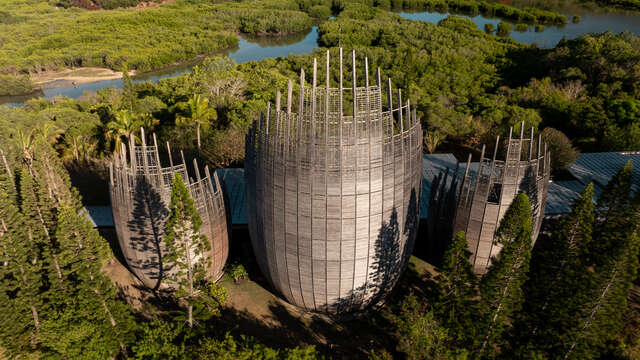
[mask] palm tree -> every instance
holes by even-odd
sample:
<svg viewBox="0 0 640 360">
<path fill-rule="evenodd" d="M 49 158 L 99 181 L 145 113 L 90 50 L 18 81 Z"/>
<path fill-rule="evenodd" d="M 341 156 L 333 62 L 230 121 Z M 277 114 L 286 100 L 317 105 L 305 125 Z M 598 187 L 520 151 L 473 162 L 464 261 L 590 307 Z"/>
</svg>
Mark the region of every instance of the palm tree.
<svg viewBox="0 0 640 360">
<path fill-rule="evenodd" d="M 215 120 L 217 116 L 215 109 L 209 107 L 209 101 L 207 98 L 203 98 L 198 94 L 194 94 L 193 96 L 187 103 L 190 109 L 190 117 L 186 117 L 180 116 L 176 118 L 176 125 L 182 126 L 183 125 L 196 125 L 197 144 L 199 150 L 201 147 L 201 138 L 200 133 L 208 130 L 211 124 L 211 120 Z"/>
<path fill-rule="evenodd" d="M 107 129 L 105 133 L 106 138 L 109 140 L 115 141 L 115 151 L 120 151 L 123 140 L 126 142 L 129 137 L 141 126 L 141 122 L 132 115 L 129 110 L 120 110 L 115 115 L 115 120 L 106 124 Z M 134 135 L 135 139 L 139 139 L 138 137 Z"/>
<path fill-rule="evenodd" d="M 95 141 L 91 137 L 86 135 L 79 134 L 74 136 L 71 136 L 68 142 L 67 152 L 65 153 L 65 157 L 67 158 L 71 157 L 77 161 L 80 161 L 81 156 L 86 162 L 87 157 L 93 156 L 95 152 L 97 145 Z"/>
<path fill-rule="evenodd" d="M 39 137 L 50 144 L 55 144 L 63 133 L 63 130 L 57 127 L 56 124 L 50 121 L 46 121 L 42 126 L 38 128 Z"/>
</svg>

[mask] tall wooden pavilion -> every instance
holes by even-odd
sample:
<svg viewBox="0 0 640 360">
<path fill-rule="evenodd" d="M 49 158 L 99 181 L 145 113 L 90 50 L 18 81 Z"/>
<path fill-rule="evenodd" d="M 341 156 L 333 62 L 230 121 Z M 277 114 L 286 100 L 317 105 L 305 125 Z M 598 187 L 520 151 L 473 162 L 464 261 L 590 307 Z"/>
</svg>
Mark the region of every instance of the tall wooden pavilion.
<svg viewBox="0 0 640 360">
<path fill-rule="evenodd" d="M 344 86 L 343 54 L 339 49 L 339 72 L 332 81 L 329 51 L 326 58 L 325 87 L 319 87 L 317 65 L 314 59 L 311 84 L 305 83 L 305 72 L 301 71 L 297 100 L 293 96 L 293 85 L 290 80 L 285 103 L 282 107 L 279 91 L 274 106 L 269 105 L 263 115 L 254 123 L 247 136 L 245 166 L 247 214 L 252 244 L 261 270 L 275 288 L 291 303 L 310 310 L 334 313 L 357 311 L 382 300 L 394 286 L 407 264 L 417 232 L 422 164 L 422 127 L 408 100 L 403 100 L 401 91 L 392 92 L 390 79 L 384 90 L 379 68 L 371 84 L 367 58 L 363 68 L 357 69 L 355 50 L 352 55 L 351 87 Z"/>
<path fill-rule="evenodd" d="M 162 280 L 167 271 L 171 271 L 171 265 L 163 261 L 167 250 L 163 237 L 166 221 L 168 216 L 172 181 L 175 174 L 180 174 L 189 190 L 202 219 L 201 234 L 206 236 L 211 245 L 207 255 L 207 272 L 210 279 L 217 280 L 223 274 L 223 270 L 228 254 L 228 232 L 224 201 L 218 177 L 205 166 L 203 175 L 197 162 L 193 159 L 193 171 L 189 174 L 182 150 L 179 159 L 175 159 L 167 142 L 168 164 L 163 164 L 160 158 L 158 145 L 154 134 L 152 146 L 146 143 L 144 129 L 141 129 L 141 145 L 136 145 L 132 134 L 128 146 L 124 143 L 121 150 L 115 153 L 109 170 L 109 188 L 114 222 L 121 249 L 130 269 L 147 287 L 155 289 L 165 285 Z"/>
<path fill-rule="evenodd" d="M 540 137 L 534 138 L 534 128 L 530 130 L 528 138 L 524 136 L 524 121 L 520 126 L 520 136 L 515 138 L 511 127 L 504 151 L 504 160 L 499 159 L 500 137 L 497 137 L 492 156 L 488 158 L 483 145 L 479 163 L 471 163 L 471 153 L 465 165 L 463 176 L 457 169 L 450 177 L 448 173 L 441 173 L 432 183 L 429 213 L 428 235 L 431 241 L 448 240 L 458 231 L 465 231 L 472 257 L 470 259 L 476 274 L 485 274 L 492 260 L 501 250 L 501 245 L 494 242 L 494 235 L 508 208 L 519 193 L 526 193 L 530 199 L 532 214 L 532 240 L 535 244 L 544 216 L 550 176 L 550 153 Z"/>
</svg>

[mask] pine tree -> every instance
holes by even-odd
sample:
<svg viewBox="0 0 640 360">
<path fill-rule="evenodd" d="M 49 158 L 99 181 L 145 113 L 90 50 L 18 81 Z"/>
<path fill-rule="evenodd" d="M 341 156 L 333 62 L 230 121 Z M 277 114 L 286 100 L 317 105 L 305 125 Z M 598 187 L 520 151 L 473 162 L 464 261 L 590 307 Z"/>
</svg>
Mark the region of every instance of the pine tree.
<svg viewBox="0 0 640 360">
<path fill-rule="evenodd" d="M 208 243 L 206 237 L 199 233 L 202 221 L 189 192 L 180 174 L 176 173 L 174 177 L 172 185 L 171 200 L 169 208 L 170 212 L 166 225 L 164 240 L 168 249 L 167 258 L 174 268 L 168 270 L 168 279 L 174 283 L 177 288 L 173 296 L 186 303 L 189 327 L 193 327 L 193 309 L 195 304 L 204 294 L 197 288 L 206 275 L 206 271 Z"/>
<path fill-rule="evenodd" d="M 477 285 L 478 280 L 469 261 L 471 255 L 466 238 L 465 233 L 461 231 L 457 233 L 445 254 L 438 281 L 439 290 L 437 308 L 451 334 L 455 335 L 458 342 L 468 342 L 475 335 L 470 331 L 474 328 L 471 314 L 475 307 L 476 299 L 478 294 Z"/>
<path fill-rule="evenodd" d="M 30 231 L 25 225 L 25 221 L 16 203 L 17 197 L 14 190 L 15 185 L 4 176 L 0 176 L 0 245 L 0 301 L 0 339 L 4 339 L 2 346 L 12 353 L 16 354 L 37 345 L 42 313 L 45 301 L 39 292 L 43 283 L 42 272 L 43 263 L 39 253 L 39 244 L 30 240 L 27 235 Z"/>
<path fill-rule="evenodd" d="M 575 358 L 598 357 L 606 342 L 613 339 L 622 326 L 622 311 L 627 305 L 627 299 L 633 280 L 637 277 L 640 240 L 638 234 L 640 222 L 640 191 L 633 200 L 630 187 L 631 183 L 632 166 L 629 162 L 610 180 L 597 203 L 596 212 L 596 222 L 593 232 L 593 239 L 583 257 L 584 271 L 588 276 L 588 281 L 582 281 L 588 285 L 585 300 L 579 303 L 576 313 L 577 323 L 567 328 L 561 355 L 563 359 Z"/>
<path fill-rule="evenodd" d="M 533 349 L 545 349 L 548 353 L 561 344 L 561 339 L 568 325 L 575 322 L 576 300 L 588 296 L 585 292 L 588 288 L 589 274 L 582 261 L 582 257 L 591 241 L 592 229 L 594 221 L 593 184 L 589 184 L 575 201 L 569 214 L 559 224 L 550 237 L 538 240 L 531 262 L 530 276 L 524 287 L 525 299 L 522 311 L 517 315 L 515 337 L 512 346 L 521 348 L 518 351 L 521 355 Z"/>
<path fill-rule="evenodd" d="M 489 356 L 495 352 L 495 348 L 502 345 L 504 332 L 507 327 L 506 322 L 521 306 L 523 300 L 522 285 L 525 281 L 528 270 L 531 251 L 532 220 L 530 203 L 526 194 L 519 194 L 515 199 L 505 214 L 496 232 L 494 241 L 502 246 L 502 250 L 493 261 L 488 271 L 481 280 L 480 284 L 481 304 L 481 330 L 482 342 L 478 353 Z"/>
<path fill-rule="evenodd" d="M 64 279 L 72 290 L 65 304 L 65 310 L 57 312 L 54 319 L 45 323 L 45 332 L 50 331 L 50 339 L 55 339 L 55 332 L 59 336 L 66 331 L 71 334 L 76 332 L 79 327 L 85 329 L 85 333 L 75 337 L 69 336 L 65 343 L 46 343 L 54 350 L 64 354 L 74 351 L 81 353 L 102 353 L 109 356 L 98 357 L 112 357 L 125 348 L 125 341 L 131 336 L 132 326 L 132 319 L 125 305 L 115 300 L 114 287 L 101 271 L 102 261 L 107 255 L 107 250 L 96 231 L 92 227 L 88 220 L 78 213 L 74 207 L 69 204 L 62 204 L 59 210 L 56 238 L 59 244 L 61 264 Z M 100 342 L 86 341 L 88 333 L 99 334 Z"/>
<path fill-rule="evenodd" d="M 631 226 L 630 221 L 634 216 L 632 207 L 631 180 L 633 171 L 631 161 L 628 161 L 608 183 L 602 193 L 597 202 L 595 212 L 595 216 L 599 223 L 594 228 L 593 238 L 594 240 L 590 246 L 586 255 L 591 265 L 596 266 L 604 265 L 607 261 L 611 250 L 618 246 L 621 228 L 622 230 Z"/>
</svg>

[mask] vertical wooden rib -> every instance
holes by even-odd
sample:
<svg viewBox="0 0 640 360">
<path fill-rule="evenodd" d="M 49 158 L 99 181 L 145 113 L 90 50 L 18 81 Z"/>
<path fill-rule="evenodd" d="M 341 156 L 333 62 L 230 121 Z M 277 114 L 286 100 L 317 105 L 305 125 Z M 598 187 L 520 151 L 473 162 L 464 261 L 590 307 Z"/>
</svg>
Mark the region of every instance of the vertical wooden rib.
<svg viewBox="0 0 640 360">
<path fill-rule="evenodd" d="M 477 171 L 476 181 L 471 199 L 470 210 L 473 210 L 473 204 L 477 191 L 480 181 L 483 163 L 486 147 L 487 146 L 483 145 L 482 149 L 479 163 Z M 477 242 L 475 249 L 473 249 L 473 266 L 475 267 L 477 256 L 478 248 L 480 241 L 479 235 L 476 240 Z M 465 228 L 469 228 L 470 217 L 469 217 Z"/>
<path fill-rule="evenodd" d="M 369 82 L 369 74 L 368 59 L 366 56 L 364 64 L 366 103 L 366 113 L 365 130 L 367 133 L 368 141 L 367 157 L 368 155 L 368 195 L 369 197 L 368 202 L 367 221 L 368 225 L 367 230 L 367 259 L 365 273 L 365 278 L 364 295 L 366 299 L 368 290 L 369 264 L 369 258 L 371 250 L 370 248 L 371 238 L 371 202 L 372 198 L 371 193 L 371 174 L 372 170 L 371 161 L 371 151 L 372 131 L 371 110 Z"/>
<path fill-rule="evenodd" d="M 172 157 L 171 149 L 170 146 L 169 141 L 167 141 L 166 144 L 167 151 L 169 158 L 171 168 L 173 169 L 174 165 Z"/>
<path fill-rule="evenodd" d="M 303 118 L 304 114 L 303 110 L 304 104 L 304 84 L 305 78 L 304 69 L 301 69 L 300 80 L 300 87 L 299 106 L 297 120 L 297 137 L 296 160 L 296 206 L 297 212 L 296 233 L 297 255 L 297 263 L 299 282 L 299 289 L 302 302 L 306 306 L 304 299 L 304 296 L 302 288 L 302 282 L 300 268 L 300 218 L 299 204 L 300 184 L 300 175 L 301 165 L 300 161 L 301 155 L 301 139 L 303 135 L 302 126 Z"/>
<path fill-rule="evenodd" d="M 342 250 L 343 230 L 342 226 L 343 212 L 343 167 L 343 93 L 343 50 L 341 46 L 339 49 L 339 89 L 338 87 L 339 105 L 338 122 L 339 132 L 338 136 L 339 158 L 340 194 L 340 203 L 339 207 L 340 211 L 340 224 L 339 257 L 338 282 L 338 304 L 340 304 L 342 298 L 341 294 L 342 278 Z"/>
<path fill-rule="evenodd" d="M 326 74 L 325 97 L 325 114 L 324 118 L 325 124 L 324 123 L 325 153 L 324 155 L 325 159 L 325 172 L 324 177 L 325 187 L 324 191 L 325 203 L 325 212 L 324 216 L 325 230 L 325 239 L 328 233 L 328 204 L 329 200 L 328 193 L 328 165 L 329 141 L 328 143 L 330 129 L 329 124 L 329 120 L 330 74 L 330 53 L 327 49 L 326 56 Z M 324 256 L 325 262 L 325 309 L 328 310 L 329 300 L 329 293 L 328 270 L 329 266 L 328 255 L 328 243 L 325 242 L 325 246 L 324 248 L 325 252 Z"/>
<path fill-rule="evenodd" d="M 357 244 L 357 202 L 358 166 L 358 160 L 359 148 L 358 133 L 357 129 L 358 125 L 357 118 L 357 77 L 356 70 L 357 72 L 355 50 L 352 50 L 352 80 L 353 102 L 353 141 L 355 152 L 355 170 L 354 177 L 355 187 L 354 191 L 355 197 L 355 205 L 354 238 L 353 259 L 352 290 L 352 301 L 356 300 L 355 297 L 357 296 L 355 286 L 356 262 Z M 353 307 L 353 301 L 349 306 Z"/>
<path fill-rule="evenodd" d="M 293 83 L 291 79 L 288 80 L 287 99 L 287 115 L 291 116 L 292 100 Z"/>
</svg>

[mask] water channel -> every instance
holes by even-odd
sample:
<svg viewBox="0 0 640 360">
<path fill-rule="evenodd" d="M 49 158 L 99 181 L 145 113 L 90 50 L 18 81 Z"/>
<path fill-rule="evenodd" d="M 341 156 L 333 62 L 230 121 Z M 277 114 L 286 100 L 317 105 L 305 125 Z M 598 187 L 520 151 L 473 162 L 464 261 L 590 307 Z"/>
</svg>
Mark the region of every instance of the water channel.
<svg viewBox="0 0 640 360">
<path fill-rule="evenodd" d="M 616 33 L 628 31 L 640 36 L 640 16 L 626 13 L 609 12 L 611 13 L 586 13 L 580 14 L 582 20 L 577 24 L 570 23 L 563 26 L 546 26 L 542 32 L 535 32 L 534 27 L 530 26 L 528 30 L 523 32 L 512 31 L 510 36 L 517 41 L 529 44 L 535 44 L 540 47 L 549 48 L 554 46 L 563 38 L 572 39 L 591 32 L 599 32 L 612 31 Z M 282 37 L 253 37 L 241 36 L 236 47 L 220 53 L 240 63 L 284 56 L 291 54 L 306 54 L 312 52 L 317 45 L 318 34 L 316 26 L 304 32 Z M 73 86 L 49 87 L 35 94 L 13 97 L 0 97 L 0 104 L 9 104 L 9 106 L 20 106 L 28 99 L 39 96 L 50 98 L 56 96 L 63 96 L 73 98 L 78 98 L 86 91 L 94 91 L 107 87 L 122 87 L 122 79 L 89 82 Z M 133 77 L 133 82 L 150 81 L 155 81 L 189 72 L 201 59 L 194 60 L 160 70 L 138 75 Z M 451 14 L 446 12 L 443 13 L 424 11 L 422 12 L 397 12 L 399 16 L 407 19 L 432 23 L 436 24 Z M 495 18 L 490 18 L 479 15 L 473 15 L 455 14 L 469 19 L 476 23 L 480 29 L 484 29 L 484 24 L 491 23 L 496 25 L 502 20 Z M 572 14 L 565 14 L 570 20 Z"/>
</svg>

